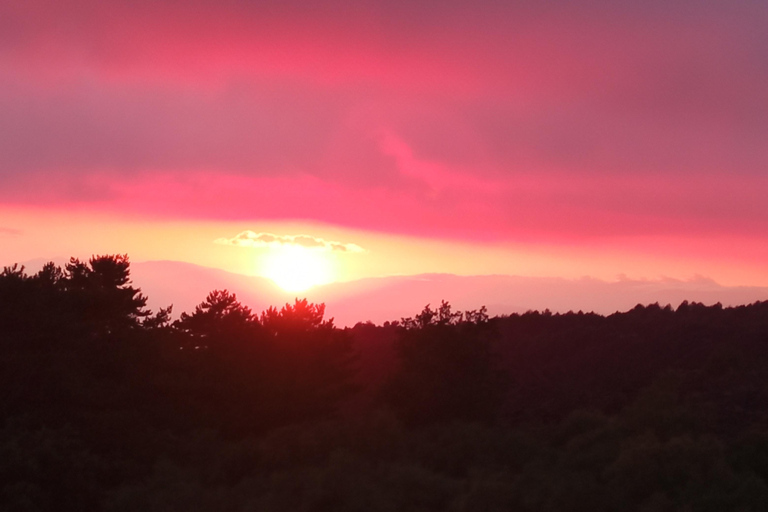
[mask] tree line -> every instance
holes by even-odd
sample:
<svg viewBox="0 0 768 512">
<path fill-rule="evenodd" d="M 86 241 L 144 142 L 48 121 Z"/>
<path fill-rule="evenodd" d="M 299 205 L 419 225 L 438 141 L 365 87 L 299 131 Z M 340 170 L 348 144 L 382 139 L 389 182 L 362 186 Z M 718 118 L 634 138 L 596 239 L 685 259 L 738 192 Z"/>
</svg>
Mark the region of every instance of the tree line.
<svg viewBox="0 0 768 512">
<path fill-rule="evenodd" d="M 146 298 L 130 279 L 130 261 L 124 254 L 70 260 L 63 268 L 50 263 L 31 276 L 19 265 L 4 268 L 0 282 L 0 508 L 8 510 L 90 510 L 762 510 L 768 502 L 768 301 L 731 308 L 684 302 L 675 308 L 653 304 L 608 316 L 580 312 L 554 315 L 548 311 L 489 317 L 484 307 L 460 313 L 444 302 L 408 318 L 341 329 L 325 318 L 325 306 L 302 299 L 256 314 L 225 289 L 212 291 L 197 307 L 173 320 L 171 307 L 149 312 Z"/>
</svg>

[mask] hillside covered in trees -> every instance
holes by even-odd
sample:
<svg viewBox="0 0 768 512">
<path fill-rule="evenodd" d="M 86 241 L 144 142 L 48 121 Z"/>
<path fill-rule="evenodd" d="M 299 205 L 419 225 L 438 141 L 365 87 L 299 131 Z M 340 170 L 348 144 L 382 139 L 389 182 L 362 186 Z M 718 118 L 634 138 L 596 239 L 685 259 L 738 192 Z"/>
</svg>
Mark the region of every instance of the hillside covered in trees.
<svg viewBox="0 0 768 512">
<path fill-rule="evenodd" d="M 0 510 L 154 511 L 402 511 L 579 511 L 766 510 L 768 499 L 768 301 L 728 308 L 684 302 L 678 306 L 642 305 L 615 315 L 537 312 L 489 318 L 484 308 L 457 313 L 447 302 L 380 325 L 365 323 L 341 330 L 325 317 L 324 306 L 301 300 L 255 313 L 226 290 L 214 290 L 193 310 L 172 321 L 170 309 L 148 312 L 145 297 L 131 281 L 128 256 L 96 256 L 85 262 L 73 259 L 63 269 L 51 263 L 32 276 L 21 266 L 5 267 L 0 281 Z"/>
</svg>

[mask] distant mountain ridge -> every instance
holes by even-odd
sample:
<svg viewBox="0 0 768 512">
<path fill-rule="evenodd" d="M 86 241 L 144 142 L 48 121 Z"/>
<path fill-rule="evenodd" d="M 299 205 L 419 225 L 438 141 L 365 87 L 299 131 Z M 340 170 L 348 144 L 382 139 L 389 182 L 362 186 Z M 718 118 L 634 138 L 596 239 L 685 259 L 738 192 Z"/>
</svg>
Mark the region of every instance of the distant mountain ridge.
<svg viewBox="0 0 768 512">
<path fill-rule="evenodd" d="M 685 300 L 709 305 L 719 302 L 726 306 L 750 303 L 768 299 L 768 287 L 727 287 L 702 277 L 686 281 L 672 279 L 644 280 L 624 279 L 612 282 L 589 278 L 573 279 L 500 275 L 464 276 L 449 274 L 427 274 L 368 278 L 319 286 L 302 293 L 287 293 L 267 278 L 243 275 L 177 261 L 148 261 L 132 263 L 132 280 L 149 298 L 149 305 L 154 309 L 173 304 L 174 317 L 184 311 L 191 312 L 213 289 L 226 289 L 237 294 L 239 300 L 258 314 L 270 306 L 280 306 L 297 298 L 326 303 L 326 315 L 334 318 L 338 326 L 352 326 L 358 322 L 370 321 L 377 324 L 416 314 L 427 304 L 437 304 L 446 299 L 458 310 L 476 309 L 485 304 L 490 316 L 548 309 L 553 312 L 582 311 L 609 314 L 630 309 L 637 304 L 670 304 L 675 307 Z"/>
</svg>

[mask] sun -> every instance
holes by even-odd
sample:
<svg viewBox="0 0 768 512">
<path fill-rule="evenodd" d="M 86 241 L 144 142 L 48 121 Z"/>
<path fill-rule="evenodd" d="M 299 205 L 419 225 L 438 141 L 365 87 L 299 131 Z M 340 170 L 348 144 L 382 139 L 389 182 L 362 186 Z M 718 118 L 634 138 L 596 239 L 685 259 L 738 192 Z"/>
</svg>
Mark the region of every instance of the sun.
<svg viewBox="0 0 768 512">
<path fill-rule="evenodd" d="M 332 262 L 326 251 L 291 245 L 270 248 L 269 252 L 263 259 L 260 265 L 260 274 L 272 280 L 282 289 L 289 292 L 302 292 L 314 286 L 333 282 L 335 277 Z"/>
</svg>

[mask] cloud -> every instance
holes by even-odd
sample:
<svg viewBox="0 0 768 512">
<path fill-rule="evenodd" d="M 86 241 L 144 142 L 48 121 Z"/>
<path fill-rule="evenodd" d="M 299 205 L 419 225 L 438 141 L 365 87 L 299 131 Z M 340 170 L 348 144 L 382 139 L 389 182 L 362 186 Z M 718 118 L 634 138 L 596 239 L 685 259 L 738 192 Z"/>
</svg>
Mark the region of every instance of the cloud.
<svg viewBox="0 0 768 512">
<path fill-rule="evenodd" d="M 0 236 L 9 236 L 14 237 L 22 235 L 22 231 L 17 229 L 2 227 L 0 225 Z"/>
<path fill-rule="evenodd" d="M 245 230 L 232 238 L 220 238 L 214 241 L 214 243 L 225 245 L 231 245 L 243 247 L 266 247 L 295 246 L 318 250 L 344 252 L 364 252 L 363 248 L 355 244 L 324 240 L 323 238 L 315 237 L 308 235 L 279 235 L 268 233 L 257 233 L 249 230 Z"/>
<path fill-rule="evenodd" d="M 300 3 L 279 1 L 197 0 L 193 3 L 78 0 L 4 0 L 0 10 L 0 204 L 84 208 L 170 219 L 307 221 L 402 235 L 502 241 L 584 239 L 600 236 L 742 232 L 764 238 L 768 219 L 764 198 L 768 131 L 767 10 L 763 3 L 740 0 L 724 3 L 684 0 L 670 9 L 667 2 L 583 2 L 573 8 L 560 2 L 341 0 Z"/>
</svg>

